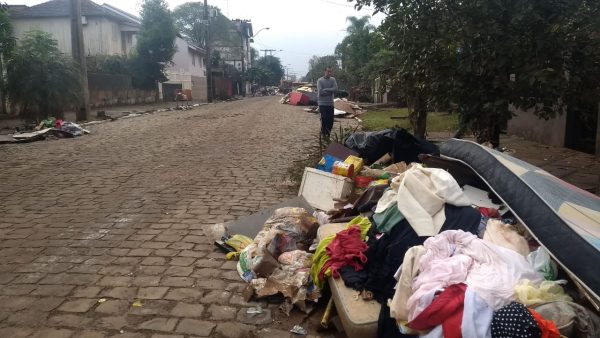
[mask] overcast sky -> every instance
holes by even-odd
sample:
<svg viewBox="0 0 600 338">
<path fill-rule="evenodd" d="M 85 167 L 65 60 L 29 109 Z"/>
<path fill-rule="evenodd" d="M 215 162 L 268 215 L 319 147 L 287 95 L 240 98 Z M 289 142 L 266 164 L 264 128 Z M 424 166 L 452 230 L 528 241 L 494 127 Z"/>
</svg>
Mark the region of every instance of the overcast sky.
<svg viewBox="0 0 600 338">
<path fill-rule="evenodd" d="M 261 31 L 255 38 L 254 48 L 258 50 L 265 49 L 275 49 L 279 51 L 273 54 L 280 57 L 284 66 L 290 64 L 290 73 L 295 73 L 299 76 L 305 75 L 307 71 L 309 58 L 314 55 L 322 56 L 333 53 L 335 46 L 343 39 L 347 25 L 346 18 L 350 16 L 373 15 L 373 10 L 365 9 L 359 12 L 353 8 L 353 3 L 349 3 L 345 0 L 303 0 L 299 1 L 279 0 L 208 0 L 208 4 L 219 7 L 225 15 L 231 19 L 248 19 L 252 21 L 255 33 L 266 26 L 271 29 Z M 141 0 L 92 0 L 99 4 L 106 3 L 131 13 L 139 14 Z M 29 6 L 45 2 L 45 0 L 0 0 L 9 4 L 25 4 Z M 172 9 L 179 5 L 189 1 L 181 0 L 166 0 Z M 372 18 L 372 24 L 377 26 L 383 19 L 383 14 L 378 14 Z"/>
</svg>

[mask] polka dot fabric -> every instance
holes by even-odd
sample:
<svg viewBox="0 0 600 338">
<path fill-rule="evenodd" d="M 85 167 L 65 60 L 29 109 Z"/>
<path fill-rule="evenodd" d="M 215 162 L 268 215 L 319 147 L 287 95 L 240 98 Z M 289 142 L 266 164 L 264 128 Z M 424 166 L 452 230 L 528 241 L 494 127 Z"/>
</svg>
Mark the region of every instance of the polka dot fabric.
<svg viewBox="0 0 600 338">
<path fill-rule="evenodd" d="M 493 338 L 541 338 L 541 332 L 534 318 L 525 306 L 519 303 L 513 302 L 494 313 L 492 321 L 491 333 Z"/>
</svg>

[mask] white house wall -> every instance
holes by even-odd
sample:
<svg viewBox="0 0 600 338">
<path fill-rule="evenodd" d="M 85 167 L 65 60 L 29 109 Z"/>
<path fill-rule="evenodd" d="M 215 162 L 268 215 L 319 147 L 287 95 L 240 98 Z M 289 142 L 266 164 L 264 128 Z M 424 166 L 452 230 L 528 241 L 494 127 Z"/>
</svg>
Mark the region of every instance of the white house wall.
<svg viewBox="0 0 600 338">
<path fill-rule="evenodd" d="M 71 46 L 71 30 L 69 18 L 52 18 L 50 19 L 20 19 L 12 21 L 13 27 L 13 33 L 16 38 L 19 39 L 23 38 L 28 31 L 38 30 L 50 33 L 57 41 L 59 49 L 66 54 L 70 55 L 72 53 Z"/>
<path fill-rule="evenodd" d="M 167 72 L 171 73 L 180 74 L 189 74 L 191 62 L 189 59 L 188 47 L 188 43 L 184 40 L 178 37 L 177 37 L 175 42 L 177 50 L 173 58 L 173 63 L 167 68 Z"/>
<path fill-rule="evenodd" d="M 87 23 L 83 26 L 84 46 L 87 55 L 105 55 L 122 54 L 121 30 L 118 23 L 109 20 L 104 18 L 86 17 Z M 27 32 L 34 30 L 39 30 L 49 33 L 57 40 L 58 48 L 67 55 L 71 55 L 71 27 L 69 18 L 36 18 L 34 19 L 21 19 L 13 20 L 13 24 L 14 36 L 19 39 L 24 37 Z"/>
<path fill-rule="evenodd" d="M 121 31 L 118 23 L 102 18 L 87 18 L 87 24 L 83 26 L 84 44 L 87 55 L 107 55 L 122 54 Z"/>
<path fill-rule="evenodd" d="M 204 59 L 202 55 L 198 52 L 188 48 L 187 50 L 188 56 L 189 60 L 190 59 L 194 58 L 194 62 L 191 62 L 190 67 L 190 74 L 194 76 L 201 77 L 202 77 L 206 76 L 205 72 L 204 63 Z"/>
<path fill-rule="evenodd" d="M 204 58 L 200 52 L 190 48 L 188 42 L 183 39 L 178 37 L 175 42 L 177 50 L 173 58 L 173 64 L 166 68 L 166 75 L 169 80 L 164 83 L 181 84 L 183 90 L 191 90 L 194 101 L 206 101 L 207 92 L 206 91 L 206 72 Z M 163 99 L 162 87 L 161 85 L 160 98 Z"/>
</svg>

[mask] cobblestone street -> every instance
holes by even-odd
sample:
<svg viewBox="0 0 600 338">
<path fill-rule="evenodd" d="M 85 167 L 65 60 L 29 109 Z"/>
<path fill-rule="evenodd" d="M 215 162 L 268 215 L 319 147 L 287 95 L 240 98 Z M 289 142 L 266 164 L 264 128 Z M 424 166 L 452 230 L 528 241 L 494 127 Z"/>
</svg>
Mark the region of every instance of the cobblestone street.
<svg viewBox="0 0 600 338">
<path fill-rule="evenodd" d="M 245 286 L 235 270 L 235 262 L 225 261 L 223 254 L 215 249 L 205 230 L 211 224 L 230 221 L 281 201 L 297 193 L 281 182 L 291 164 L 315 138 L 319 123 L 317 115 L 304 113 L 300 108 L 277 103 L 280 97 L 266 97 L 204 106 L 188 111 L 165 112 L 89 126 L 92 134 L 74 139 L 51 140 L 27 144 L 0 145 L 0 337 L 77 338 L 118 337 L 122 338 L 211 337 L 247 337 L 250 330 L 259 331 L 260 337 L 287 336 L 289 332 L 273 329 L 271 322 L 280 316 L 275 305 L 258 318 L 246 319 L 246 308 L 252 305 L 244 302 L 241 292 Z"/>
</svg>

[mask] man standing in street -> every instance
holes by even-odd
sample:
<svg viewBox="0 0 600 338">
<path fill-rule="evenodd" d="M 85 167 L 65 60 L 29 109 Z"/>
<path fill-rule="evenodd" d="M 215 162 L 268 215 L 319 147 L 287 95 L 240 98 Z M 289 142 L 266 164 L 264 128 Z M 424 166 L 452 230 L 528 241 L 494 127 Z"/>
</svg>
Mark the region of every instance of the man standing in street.
<svg viewBox="0 0 600 338">
<path fill-rule="evenodd" d="M 329 137 L 333 127 L 334 119 L 334 103 L 333 98 L 338 89 L 337 83 L 334 77 L 332 77 L 332 71 L 331 67 L 327 67 L 324 72 L 324 76 L 318 79 L 317 83 L 318 103 L 321 120 L 321 134 L 327 138 Z"/>
</svg>

